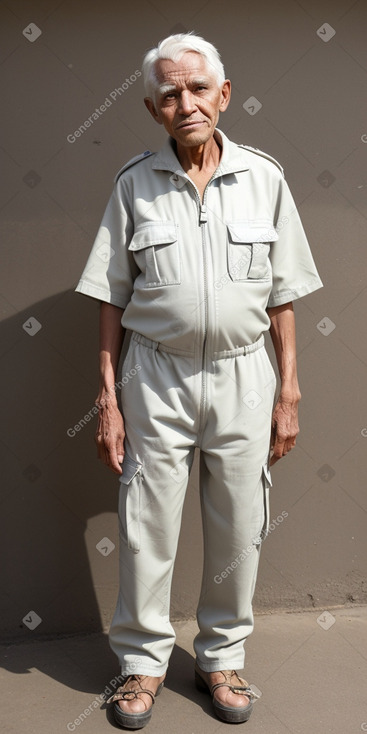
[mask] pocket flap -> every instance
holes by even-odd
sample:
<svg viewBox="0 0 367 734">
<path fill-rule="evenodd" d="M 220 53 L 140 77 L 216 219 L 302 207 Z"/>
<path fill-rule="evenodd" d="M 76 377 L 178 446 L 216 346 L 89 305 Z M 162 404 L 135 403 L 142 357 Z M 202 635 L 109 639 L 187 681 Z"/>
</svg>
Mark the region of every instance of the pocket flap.
<svg viewBox="0 0 367 734">
<path fill-rule="evenodd" d="M 125 485 L 129 485 L 134 478 L 140 471 L 142 465 L 132 459 L 126 454 L 125 454 L 122 467 L 123 473 L 120 479 L 121 483 Z"/>
<path fill-rule="evenodd" d="M 268 222 L 264 221 L 258 222 L 260 221 L 242 220 L 244 221 L 231 222 L 227 222 L 227 225 L 232 243 L 248 243 L 261 242 L 266 243 L 278 240 L 278 235 L 271 221 Z"/>
<path fill-rule="evenodd" d="M 134 251 L 140 250 L 154 245 L 165 244 L 170 244 L 177 241 L 177 232 L 176 225 L 171 222 L 160 222 L 154 221 L 152 222 L 147 222 L 137 227 L 128 248 L 129 250 Z"/>
</svg>

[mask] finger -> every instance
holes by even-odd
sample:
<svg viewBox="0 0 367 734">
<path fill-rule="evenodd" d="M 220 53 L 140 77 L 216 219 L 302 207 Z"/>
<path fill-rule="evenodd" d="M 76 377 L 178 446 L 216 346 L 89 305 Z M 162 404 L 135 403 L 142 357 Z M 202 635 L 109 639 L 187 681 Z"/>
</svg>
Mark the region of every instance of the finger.
<svg viewBox="0 0 367 734">
<path fill-rule="evenodd" d="M 282 439 L 277 435 L 276 434 L 274 443 L 272 448 L 274 461 L 272 462 L 274 463 L 280 459 L 281 459 L 284 454 L 285 446 L 285 440 Z"/>
<path fill-rule="evenodd" d="M 95 440 L 97 447 L 97 451 L 98 459 L 102 461 L 102 462 L 111 469 L 113 461 L 111 455 L 111 450 L 109 446 L 106 442 L 104 438 L 103 433 L 97 431 L 95 435 Z"/>
<path fill-rule="evenodd" d="M 270 459 L 269 464 L 269 466 L 273 466 L 281 457 L 278 457 L 273 454 Z"/>
<path fill-rule="evenodd" d="M 95 441 L 97 449 L 97 453 L 98 459 L 99 459 L 105 463 L 105 451 L 103 437 L 101 433 L 96 433 L 95 436 Z"/>
<path fill-rule="evenodd" d="M 122 470 L 116 448 L 116 446 L 112 446 L 110 447 L 106 447 L 106 452 L 108 461 L 108 465 L 111 470 L 120 475 L 122 474 Z"/>
<path fill-rule="evenodd" d="M 294 438 L 290 439 L 288 439 L 285 444 L 284 453 L 288 453 L 295 447 L 296 443 L 296 439 Z"/>
<path fill-rule="evenodd" d="M 107 449 L 106 451 L 106 446 L 102 436 L 99 436 L 97 440 L 97 449 L 98 457 L 102 462 L 108 466 L 109 464 L 109 455 Z"/>
<path fill-rule="evenodd" d="M 272 425 L 271 430 L 271 446 L 273 446 L 276 440 L 277 426 L 276 422 L 275 421 Z"/>
<path fill-rule="evenodd" d="M 118 437 L 116 445 L 117 457 L 119 464 L 122 464 L 124 457 L 125 453 L 124 446 L 124 438 L 123 438 Z"/>
</svg>

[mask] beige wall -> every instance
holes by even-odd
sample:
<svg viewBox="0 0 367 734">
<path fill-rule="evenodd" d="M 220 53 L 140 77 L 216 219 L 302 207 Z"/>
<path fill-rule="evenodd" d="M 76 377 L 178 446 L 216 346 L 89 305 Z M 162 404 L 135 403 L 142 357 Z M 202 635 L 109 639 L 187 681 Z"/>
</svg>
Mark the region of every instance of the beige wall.
<svg viewBox="0 0 367 734">
<path fill-rule="evenodd" d="M 273 469 L 272 518 L 288 513 L 283 523 L 274 526 L 263 548 L 254 608 L 258 609 L 327 607 L 366 601 L 366 526 L 365 461 L 367 442 L 365 313 L 366 309 L 366 187 L 367 125 L 365 101 L 367 50 L 365 39 L 367 8 L 363 0 L 247 0 L 187 0 L 184 5 L 166 0 L 128 2 L 84 0 L 77 2 L 9 0 L 0 4 L 2 107 L 1 169 L 3 173 L 0 196 L 2 242 L 0 359 L 3 390 L 0 421 L 2 554 L 2 625 L 8 638 L 96 630 L 108 625 L 117 592 L 117 548 L 104 557 L 95 546 L 104 538 L 117 545 L 117 479 L 97 462 L 93 439 L 95 419 L 70 437 L 67 433 L 93 406 L 97 385 L 97 302 L 73 293 L 111 190 L 113 175 L 125 161 L 148 148 L 155 151 L 165 137 L 144 109 L 142 79 L 132 80 L 146 50 L 161 38 L 177 30 L 193 29 L 218 46 L 233 84 L 233 99 L 220 127 L 234 140 L 264 149 L 283 163 L 326 288 L 297 303 L 299 369 L 303 396 L 301 411 L 302 430 L 296 451 Z M 188 493 L 172 598 L 173 617 L 193 616 L 200 583 L 201 537 L 197 472 L 194 468 Z M 74 143 L 66 139 L 107 99 L 117 97 Z M 253 95 L 263 106 L 251 116 L 242 104 Z M 337 33 L 326 42 L 316 32 L 327 21 Z M 118 96 L 111 94 L 128 79 L 133 82 Z"/>
</svg>

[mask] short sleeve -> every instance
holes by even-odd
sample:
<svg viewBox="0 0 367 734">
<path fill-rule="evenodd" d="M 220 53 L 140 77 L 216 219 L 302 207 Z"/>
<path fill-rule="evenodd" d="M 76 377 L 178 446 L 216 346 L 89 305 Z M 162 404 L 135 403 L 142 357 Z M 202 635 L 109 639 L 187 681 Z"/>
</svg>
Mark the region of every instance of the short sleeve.
<svg viewBox="0 0 367 734">
<path fill-rule="evenodd" d="M 283 177 L 279 179 L 279 186 L 276 204 L 276 216 L 275 227 L 279 238 L 271 244 L 269 253 L 273 274 L 273 285 L 267 307 L 274 307 L 300 298 L 322 287 L 322 282 L 317 271 L 300 217 L 287 183 Z"/>
<path fill-rule="evenodd" d="M 122 195 L 121 182 L 117 182 L 109 201 L 102 220 L 99 230 L 80 280 L 75 290 L 78 292 L 112 304 L 125 309 L 131 297 L 134 280 L 137 274 L 135 263 L 128 248 L 133 232 L 132 220 L 128 213 L 128 206 L 124 204 Z"/>
</svg>

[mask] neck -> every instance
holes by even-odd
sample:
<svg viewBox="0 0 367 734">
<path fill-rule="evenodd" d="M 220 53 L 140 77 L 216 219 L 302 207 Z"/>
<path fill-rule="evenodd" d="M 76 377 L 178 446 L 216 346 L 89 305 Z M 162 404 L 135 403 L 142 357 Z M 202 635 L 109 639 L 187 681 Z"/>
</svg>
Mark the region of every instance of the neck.
<svg viewBox="0 0 367 734">
<path fill-rule="evenodd" d="M 187 172 L 194 170 L 198 172 L 208 170 L 213 170 L 219 165 L 221 154 L 221 147 L 214 137 L 212 136 L 207 142 L 197 146 L 191 147 L 186 147 L 181 145 L 176 142 L 176 153 L 182 167 Z"/>
</svg>

